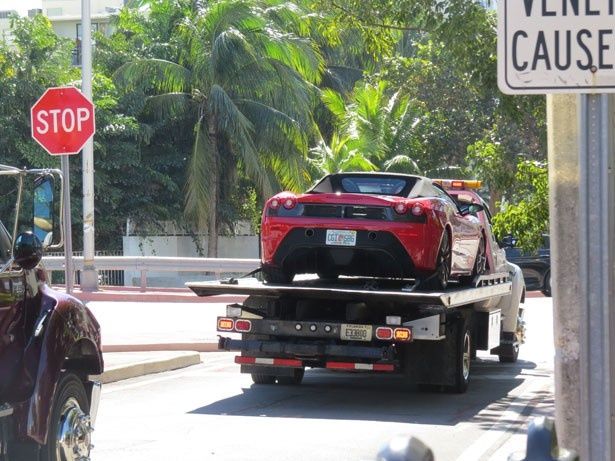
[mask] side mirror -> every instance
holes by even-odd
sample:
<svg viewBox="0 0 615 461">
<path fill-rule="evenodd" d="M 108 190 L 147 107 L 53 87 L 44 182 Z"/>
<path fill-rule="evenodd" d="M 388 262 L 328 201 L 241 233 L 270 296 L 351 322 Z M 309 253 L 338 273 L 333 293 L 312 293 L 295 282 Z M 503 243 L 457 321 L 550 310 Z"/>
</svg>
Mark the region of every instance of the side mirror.
<svg viewBox="0 0 615 461">
<path fill-rule="evenodd" d="M 15 241 L 13 256 L 16 263 L 22 268 L 26 270 L 32 269 L 38 265 L 42 257 L 43 251 L 43 246 L 39 238 L 32 232 L 25 232 L 18 235 Z"/>
<path fill-rule="evenodd" d="M 36 177 L 33 198 L 33 225 L 34 233 L 40 242 L 43 242 L 43 247 L 47 247 L 53 245 L 55 215 L 54 217 L 54 181 L 53 177 L 49 175 Z"/>
<path fill-rule="evenodd" d="M 460 207 L 460 212 L 462 216 L 465 216 L 469 214 L 476 215 L 476 213 L 481 212 L 479 211 L 484 211 L 484 206 L 480 204 L 473 203 L 469 203 L 471 204 L 464 205 Z"/>
</svg>

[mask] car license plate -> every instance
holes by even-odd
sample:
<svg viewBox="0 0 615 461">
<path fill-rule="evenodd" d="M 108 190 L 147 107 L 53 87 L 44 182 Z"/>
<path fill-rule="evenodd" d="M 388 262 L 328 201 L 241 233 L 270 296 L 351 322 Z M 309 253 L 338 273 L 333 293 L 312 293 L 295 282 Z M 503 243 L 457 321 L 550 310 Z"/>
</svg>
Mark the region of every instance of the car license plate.
<svg viewBox="0 0 615 461">
<path fill-rule="evenodd" d="M 334 230 L 328 229 L 326 232 L 326 245 L 349 246 L 356 246 L 356 231 L 352 230 Z"/>
<path fill-rule="evenodd" d="M 365 341 L 370 341 L 372 338 L 372 326 L 367 325 L 341 324 L 340 336 L 342 340 Z"/>
</svg>

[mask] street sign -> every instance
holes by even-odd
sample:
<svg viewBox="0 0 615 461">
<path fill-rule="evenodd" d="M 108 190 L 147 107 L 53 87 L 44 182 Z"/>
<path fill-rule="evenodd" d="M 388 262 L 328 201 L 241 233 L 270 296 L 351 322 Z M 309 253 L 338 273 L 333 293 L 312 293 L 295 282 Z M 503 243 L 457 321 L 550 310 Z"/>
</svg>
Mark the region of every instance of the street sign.
<svg viewBox="0 0 615 461">
<path fill-rule="evenodd" d="M 78 153 L 89 138 L 93 136 L 95 129 L 95 112 L 93 103 L 89 100 L 75 87 L 48 88 L 38 101 L 31 107 L 31 122 L 32 136 L 50 155 L 62 155 Z"/>
<path fill-rule="evenodd" d="M 498 0 L 498 84 L 502 92 L 509 94 L 581 93 L 598 93 L 615 92 L 615 0 Z"/>
</svg>

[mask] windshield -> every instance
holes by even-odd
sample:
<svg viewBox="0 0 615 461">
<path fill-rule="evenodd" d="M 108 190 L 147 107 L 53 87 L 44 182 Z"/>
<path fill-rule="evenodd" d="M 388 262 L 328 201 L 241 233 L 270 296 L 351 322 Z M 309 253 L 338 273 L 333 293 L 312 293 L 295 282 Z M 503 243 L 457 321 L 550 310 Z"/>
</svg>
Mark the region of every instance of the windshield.
<svg viewBox="0 0 615 461">
<path fill-rule="evenodd" d="M 419 179 L 418 177 L 410 176 L 377 175 L 371 174 L 337 174 L 327 176 L 320 181 L 309 193 L 334 193 L 338 192 L 396 196 L 408 196 L 410 192 Z"/>
</svg>

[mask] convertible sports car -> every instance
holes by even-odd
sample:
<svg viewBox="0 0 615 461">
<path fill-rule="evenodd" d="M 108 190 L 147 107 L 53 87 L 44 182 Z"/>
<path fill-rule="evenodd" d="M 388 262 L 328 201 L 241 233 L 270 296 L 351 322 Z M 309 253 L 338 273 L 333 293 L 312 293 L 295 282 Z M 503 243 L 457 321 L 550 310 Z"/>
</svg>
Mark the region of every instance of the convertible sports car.
<svg viewBox="0 0 615 461">
<path fill-rule="evenodd" d="M 298 195 L 288 192 L 279 193 L 266 202 L 262 218 L 261 235 L 261 265 L 265 280 L 270 283 L 289 283 L 295 274 L 316 273 L 322 278 L 335 278 L 340 275 L 394 278 L 400 279 L 417 278 L 425 285 L 444 289 L 452 278 L 465 282 L 486 271 L 487 261 L 484 229 L 475 214 L 484 208 L 478 203 L 460 207 L 441 187 L 425 177 L 385 173 L 339 173 L 325 176 L 308 192 Z"/>
</svg>

